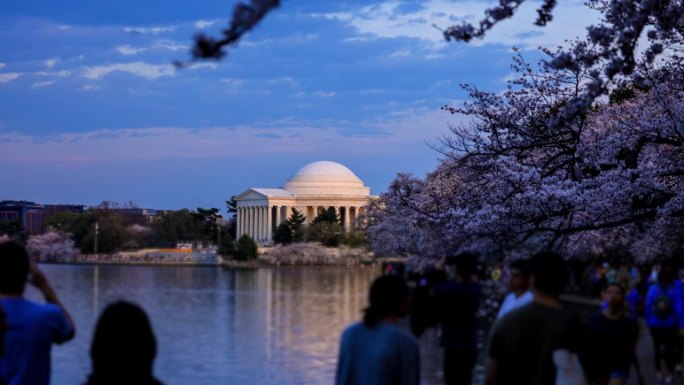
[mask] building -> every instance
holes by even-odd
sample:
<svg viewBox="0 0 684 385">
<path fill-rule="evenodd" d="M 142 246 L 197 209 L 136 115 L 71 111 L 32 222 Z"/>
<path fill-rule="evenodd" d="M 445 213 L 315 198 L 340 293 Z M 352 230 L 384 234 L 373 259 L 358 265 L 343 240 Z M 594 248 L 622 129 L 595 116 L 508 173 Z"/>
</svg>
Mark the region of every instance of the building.
<svg viewBox="0 0 684 385">
<path fill-rule="evenodd" d="M 46 219 L 55 214 L 61 212 L 84 212 L 85 205 L 49 205 L 39 204 L 29 201 L 16 201 L 6 200 L 0 202 L 0 221 L 13 221 L 19 219 L 27 233 L 31 235 L 40 234 L 47 230 L 45 223 Z"/>
<path fill-rule="evenodd" d="M 149 226 L 153 221 L 158 212 L 158 210 L 141 208 L 113 208 L 107 207 L 103 208 L 100 206 L 93 206 L 89 210 L 105 214 L 112 214 L 119 215 L 124 220 L 126 224 L 131 225 Z"/>
<path fill-rule="evenodd" d="M 321 209 L 334 207 L 340 216 L 343 230 L 348 231 L 353 225 L 357 217 L 371 198 L 370 189 L 348 168 L 338 163 L 329 161 L 317 161 L 303 167 L 280 188 L 251 188 L 236 197 L 237 207 L 237 236 L 248 235 L 260 244 L 270 244 L 277 225 L 288 220 L 294 207 L 306 217 L 306 224 L 310 224 Z"/>
</svg>

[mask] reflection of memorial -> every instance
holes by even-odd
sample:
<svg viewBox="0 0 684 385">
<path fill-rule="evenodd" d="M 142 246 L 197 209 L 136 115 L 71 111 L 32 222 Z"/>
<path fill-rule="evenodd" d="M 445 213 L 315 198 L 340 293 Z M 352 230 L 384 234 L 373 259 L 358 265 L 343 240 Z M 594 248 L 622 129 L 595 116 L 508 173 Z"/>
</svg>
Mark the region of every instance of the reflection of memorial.
<svg viewBox="0 0 684 385">
<path fill-rule="evenodd" d="M 236 197 L 237 209 L 237 232 L 239 236 L 246 234 L 261 244 L 269 244 L 278 224 L 287 220 L 291 214 L 291 209 L 295 208 L 306 217 L 307 224 L 311 222 L 322 208 L 334 207 L 340 216 L 342 228 L 346 230 L 352 227 L 356 219 L 370 199 L 370 189 L 348 168 L 338 163 L 327 161 L 318 161 L 306 165 L 287 181 L 282 188 L 251 188 Z"/>
<path fill-rule="evenodd" d="M 291 370 L 305 370 L 292 362 L 310 362 L 305 371 L 320 370 L 329 372 L 336 362 L 340 333 L 348 324 L 361 320 L 363 308 L 367 305 L 367 292 L 370 282 L 378 273 L 371 268 L 360 270 L 288 269 L 263 269 L 235 274 L 235 309 L 241 312 L 233 317 L 236 346 L 250 346 L 256 351 L 263 352 L 263 357 L 253 357 L 269 361 L 261 367 L 267 367 L 283 375 L 283 371 L 294 380 L 307 376 L 304 372 L 299 375 Z"/>
</svg>

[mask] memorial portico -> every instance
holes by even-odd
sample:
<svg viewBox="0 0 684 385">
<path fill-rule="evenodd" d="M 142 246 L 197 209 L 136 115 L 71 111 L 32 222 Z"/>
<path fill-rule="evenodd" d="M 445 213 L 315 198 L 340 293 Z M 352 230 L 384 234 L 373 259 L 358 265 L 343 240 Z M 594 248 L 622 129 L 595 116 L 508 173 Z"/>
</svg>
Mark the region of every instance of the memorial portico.
<svg viewBox="0 0 684 385">
<path fill-rule="evenodd" d="M 320 211 L 333 206 L 339 214 L 343 230 L 348 231 L 353 227 L 356 220 L 371 197 L 369 188 L 348 168 L 338 163 L 326 161 L 319 161 L 307 165 L 301 169 L 280 188 L 251 188 L 236 197 L 237 207 L 237 237 L 246 234 L 262 245 L 270 244 L 276 227 L 281 223 L 289 219 L 294 208 L 307 218 L 305 224 L 310 224 Z"/>
</svg>

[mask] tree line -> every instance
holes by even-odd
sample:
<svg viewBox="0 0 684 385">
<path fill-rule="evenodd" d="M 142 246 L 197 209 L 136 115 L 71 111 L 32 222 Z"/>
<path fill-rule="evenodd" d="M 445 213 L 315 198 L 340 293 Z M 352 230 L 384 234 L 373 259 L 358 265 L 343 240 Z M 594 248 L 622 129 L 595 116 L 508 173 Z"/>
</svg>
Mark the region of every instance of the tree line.
<svg viewBox="0 0 684 385">
<path fill-rule="evenodd" d="M 60 212 L 46 219 L 47 228 L 70 234 L 77 248 L 84 253 L 100 252 L 109 253 L 121 250 L 130 250 L 148 247 L 175 247 L 178 243 L 185 242 L 200 245 L 215 244 L 221 238 L 230 238 L 231 224 L 222 224 L 223 217 L 218 208 L 203 208 L 199 207 L 195 210 L 185 209 L 173 211 L 161 211 L 151 218 L 150 223 L 141 225 L 132 218 L 117 211 L 99 207 L 95 207 L 81 212 Z"/>
</svg>

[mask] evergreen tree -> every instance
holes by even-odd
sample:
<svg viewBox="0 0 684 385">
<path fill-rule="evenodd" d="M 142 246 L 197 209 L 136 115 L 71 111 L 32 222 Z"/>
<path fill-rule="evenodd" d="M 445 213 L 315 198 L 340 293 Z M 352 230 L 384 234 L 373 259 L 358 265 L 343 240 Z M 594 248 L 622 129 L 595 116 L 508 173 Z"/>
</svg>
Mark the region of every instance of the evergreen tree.
<svg viewBox="0 0 684 385">
<path fill-rule="evenodd" d="M 287 221 L 288 225 L 293 229 L 295 229 L 302 226 L 305 222 L 306 221 L 306 217 L 299 211 L 295 208 L 293 207 L 291 210 L 292 213 L 290 217 Z"/>
<path fill-rule="evenodd" d="M 293 243 L 293 232 L 290 226 L 286 221 L 278 225 L 273 236 L 273 241 L 277 244 L 281 244 L 285 245 Z"/>
<path fill-rule="evenodd" d="M 244 261 L 253 260 L 257 258 L 258 247 L 256 243 L 252 238 L 246 234 L 242 235 L 238 241 L 238 244 L 235 256 L 236 260 L 242 260 Z"/>
<path fill-rule="evenodd" d="M 340 224 L 340 220 L 336 210 L 334 207 L 329 207 L 322 210 L 314 219 L 312 223 L 314 224 L 323 223 L 329 223 L 334 224 L 332 223 Z"/>
<path fill-rule="evenodd" d="M 228 232 L 222 232 L 221 236 L 222 236 L 220 244 L 218 250 L 219 255 L 224 256 L 232 256 L 236 253 L 234 240 Z"/>
<path fill-rule="evenodd" d="M 320 242 L 323 246 L 334 247 L 339 246 L 341 233 L 339 215 L 334 207 L 328 207 L 328 208 L 321 210 L 307 230 L 307 241 Z"/>
<path fill-rule="evenodd" d="M 295 243 L 304 241 L 306 233 L 306 229 L 304 224 L 307 218 L 299 211 L 293 207 L 291 217 L 286 221 L 291 231 L 292 237 L 292 242 Z"/>
<path fill-rule="evenodd" d="M 237 213 L 237 207 L 236 196 L 232 195 L 230 199 L 226 201 L 225 201 L 227 209 L 228 214 L 232 216 L 231 217 L 235 218 Z"/>
</svg>

